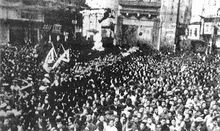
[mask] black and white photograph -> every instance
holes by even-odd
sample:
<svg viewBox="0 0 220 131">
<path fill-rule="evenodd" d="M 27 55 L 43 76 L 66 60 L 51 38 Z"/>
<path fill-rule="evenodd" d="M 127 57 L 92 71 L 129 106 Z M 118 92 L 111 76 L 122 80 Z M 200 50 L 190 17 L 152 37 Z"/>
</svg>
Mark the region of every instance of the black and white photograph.
<svg viewBox="0 0 220 131">
<path fill-rule="evenodd" d="M 0 0 L 0 131 L 220 131 L 220 0 Z"/>
</svg>

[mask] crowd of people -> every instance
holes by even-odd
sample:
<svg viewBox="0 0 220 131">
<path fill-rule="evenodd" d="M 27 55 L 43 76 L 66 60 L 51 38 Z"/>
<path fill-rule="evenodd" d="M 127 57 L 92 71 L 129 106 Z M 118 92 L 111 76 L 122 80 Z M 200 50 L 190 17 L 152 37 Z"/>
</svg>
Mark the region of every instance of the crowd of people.
<svg viewBox="0 0 220 131">
<path fill-rule="evenodd" d="M 217 56 L 211 60 L 207 61 L 200 59 L 192 59 L 180 56 L 159 54 L 153 51 L 147 54 L 143 52 L 136 52 L 124 57 L 120 54 L 109 54 L 104 57 L 100 57 L 86 62 L 78 62 L 79 52 L 71 50 L 71 60 L 69 64 L 62 64 L 56 69 L 47 74 L 37 62 L 37 55 L 34 46 L 26 46 L 24 47 L 8 47 L 3 50 L 1 67 L 2 73 L 1 81 L 4 87 L 1 91 L 2 95 L 0 99 L 0 130 L 7 131 L 9 130 L 14 131 L 20 130 L 27 131 L 220 131 L 220 93 L 218 65 L 219 59 Z"/>
</svg>

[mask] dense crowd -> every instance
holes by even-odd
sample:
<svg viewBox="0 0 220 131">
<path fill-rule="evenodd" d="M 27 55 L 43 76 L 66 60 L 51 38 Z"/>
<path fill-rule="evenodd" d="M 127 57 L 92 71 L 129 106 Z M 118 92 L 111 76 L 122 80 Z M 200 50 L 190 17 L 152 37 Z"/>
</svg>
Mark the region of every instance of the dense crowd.
<svg viewBox="0 0 220 131">
<path fill-rule="evenodd" d="M 2 74 L 1 80 L 3 84 L 2 95 L 0 99 L 0 129 L 4 131 L 8 130 L 15 131 L 19 130 L 42 131 L 220 131 L 220 95 L 218 67 L 219 58 L 217 57 L 207 62 L 201 59 L 186 59 L 186 57 L 165 55 L 161 54 L 151 55 L 156 53 L 151 51 L 150 55 L 143 55 L 143 52 L 137 52 L 125 57 L 111 54 L 91 60 L 87 62 L 78 62 L 79 53 L 75 51 L 71 51 L 71 60 L 69 64 L 62 64 L 55 70 L 50 73 L 46 73 L 37 63 L 37 57 L 34 46 L 18 47 L 7 47 L 2 54 L 2 62 L 1 66 Z"/>
</svg>

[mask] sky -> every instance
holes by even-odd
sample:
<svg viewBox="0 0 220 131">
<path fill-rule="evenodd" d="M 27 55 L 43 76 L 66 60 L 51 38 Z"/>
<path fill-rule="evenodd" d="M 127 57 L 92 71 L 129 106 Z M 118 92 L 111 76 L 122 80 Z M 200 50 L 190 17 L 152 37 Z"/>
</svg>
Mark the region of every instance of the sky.
<svg viewBox="0 0 220 131">
<path fill-rule="evenodd" d="M 192 15 L 191 22 L 196 22 L 200 21 L 200 19 L 199 15 L 205 16 L 206 17 L 212 15 L 217 15 L 217 11 L 219 7 L 220 9 L 220 0 L 193 0 L 192 7 Z M 203 10 L 204 7 L 204 12 Z"/>
<path fill-rule="evenodd" d="M 198 15 L 202 15 L 202 11 L 204 4 L 204 0 L 193 0 L 192 5 L 192 15 L 191 22 L 195 22 L 200 21 L 200 16 Z"/>
<path fill-rule="evenodd" d="M 117 2 L 119 0 L 86 0 L 86 3 L 92 8 L 113 8 Z"/>
<path fill-rule="evenodd" d="M 220 0 L 192 0 L 192 14 L 191 23 L 194 22 L 198 22 L 200 21 L 200 17 L 201 15 L 204 16 L 208 16 L 210 15 L 217 14 L 218 7 L 219 9 L 220 7 Z M 87 3 L 90 7 L 95 8 L 113 8 L 118 0 L 86 0 Z M 204 7 L 205 9 L 203 13 L 203 11 Z"/>
</svg>

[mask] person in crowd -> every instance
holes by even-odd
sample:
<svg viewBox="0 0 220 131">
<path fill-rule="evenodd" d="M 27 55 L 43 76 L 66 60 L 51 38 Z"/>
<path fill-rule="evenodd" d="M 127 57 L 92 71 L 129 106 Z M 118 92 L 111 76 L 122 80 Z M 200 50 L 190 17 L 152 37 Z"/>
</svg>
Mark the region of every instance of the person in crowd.
<svg viewBox="0 0 220 131">
<path fill-rule="evenodd" d="M 106 127 L 106 131 L 118 131 L 114 124 L 114 119 L 110 119 L 108 123 L 108 126 Z"/>
<path fill-rule="evenodd" d="M 219 59 L 218 57 L 205 61 L 196 58 L 193 54 L 189 54 L 189 57 L 179 55 L 165 54 L 158 53 L 154 51 L 147 52 L 135 52 L 127 56 L 117 55 L 112 53 L 92 59 L 82 60 L 82 55 L 80 51 L 72 49 L 70 51 L 70 62 L 61 64 L 49 73 L 45 72 L 37 57 L 37 52 L 34 46 L 30 43 L 29 46 L 7 46 L 2 52 L 1 74 L 2 90 L 5 90 L 0 95 L 0 130 L 11 130 L 15 131 L 19 130 L 32 131 L 38 130 L 45 131 L 65 130 L 78 131 L 146 131 L 215 131 L 219 130 L 220 116 L 220 112 Z"/>
</svg>

